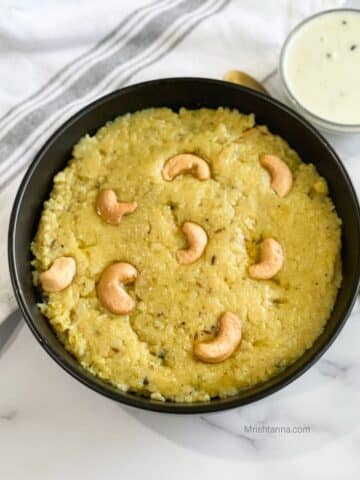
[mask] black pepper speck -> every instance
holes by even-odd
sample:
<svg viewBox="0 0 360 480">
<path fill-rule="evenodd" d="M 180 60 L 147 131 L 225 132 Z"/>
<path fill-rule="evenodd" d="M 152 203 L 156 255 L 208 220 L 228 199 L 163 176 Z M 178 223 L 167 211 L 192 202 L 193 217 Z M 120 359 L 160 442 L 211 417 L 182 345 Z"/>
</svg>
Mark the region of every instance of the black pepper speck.
<svg viewBox="0 0 360 480">
<path fill-rule="evenodd" d="M 160 350 L 157 355 L 159 357 L 157 358 L 164 359 L 166 355 L 166 352 L 164 350 Z"/>
<path fill-rule="evenodd" d="M 353 51 L 357 48 L 357 45 L 355 44 L 353 44 L 350 46 L 350 50 Z"/>
</svg>

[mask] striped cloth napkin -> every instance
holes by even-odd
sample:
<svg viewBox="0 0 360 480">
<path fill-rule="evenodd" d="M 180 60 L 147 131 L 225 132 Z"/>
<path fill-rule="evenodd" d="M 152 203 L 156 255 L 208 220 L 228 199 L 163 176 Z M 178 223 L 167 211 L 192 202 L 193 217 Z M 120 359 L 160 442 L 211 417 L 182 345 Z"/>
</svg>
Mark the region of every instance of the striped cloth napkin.
<svg viewBox="0 0 360 480">
<path fill-rule="evenodd" d="M 7 317 L 16 308 L 11 289 L 6 260 L 6 241 L 8 220 L 13 199 L 21 177 L 36 152 L 51 134 L 68 118 L 86 104 L 111 91 L 128 84 L 159 77 L 180 76 L 200 76 L 221 78 L 227 70 L 236 68 L 249 72 L 261 81 L 266 81 L 276 72 L 280 48 L 289 30 L 304 17 L 320 10 L 338 6 L 341 2 L 337 0 L 270 0 L 266 2 L 259 0 L 159 0 L 150 3 L 146 0 L 117 1 L 73 0 L 55 1 L 29 0 L 21 3 L 16 0 L 4 0 L 0 20 L 0 161 L 0 258 L 6 274 L 0 276 L 0 349 L 15 325 L 15 316 Z"/>
</svg>

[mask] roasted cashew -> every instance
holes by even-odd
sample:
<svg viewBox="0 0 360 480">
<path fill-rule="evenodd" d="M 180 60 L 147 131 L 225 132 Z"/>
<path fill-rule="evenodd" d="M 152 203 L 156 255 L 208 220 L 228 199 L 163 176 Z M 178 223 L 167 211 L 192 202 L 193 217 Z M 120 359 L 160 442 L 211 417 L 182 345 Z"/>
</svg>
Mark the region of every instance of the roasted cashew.
<svg viewBox="0 0 360 480">
<path fill-rule="evenodd" d="M 176 155 L 168 160 L 163 168 L 162 173 L 163 178 L 167 181 L 171 181 L 177 176 L 185 172 L 189 172 L 200 180 L 205 180 L 210 178 L 210 169 L 208 163 L 204 160 L 196 155 L 192 154 L 185 153 Z"/>
<path fill-rule="evenodd" d="M 204 229 L 199 225 L 195 223 L 189 222 L 185 222 L 182 226 L 182 232 L 186 235 L 189 246 L 188 249 L 177 250 L 177 259 L 180 264 L 190 264 L 198 260 L 203 253 L 207 244 L 208 240 L 207 235 Z"/>
<path fill-rule="evenodd" d="M 64 289 L 71 284 L 76 272 L 76 264 L 75 260 L 71 257 L 58 257 L 52 264 L 49 269 L 39 274 L 39 279 L 41 286 L 43 290 L 50 293 L 54 292 L 58 292 Z"/>
<path fill-rule="evenodd" d="M 119 224 L 121 220 L 123 215 L 131 213 L 137 208 L 137 202 L 118 202 L 117 197 L 114 191 L 108 189 L 100 192 L 96 200 L 96 211 L 99 216 L 106 222 L 110 224 L 115 225 Z"/>
<path fill-rule="evenodd" d="M 201 361 L 209 363 L 218 363 L 223 361 L 230 357 L 238 346 L 241 340 L 242 334 L 242 327 L 239 318 L 234 314 L 230 312 L 225 312 L 219 320 L 219 331 L 217 337 L 213 340 L 209 342 L 201 342 L 194 344 L 194 355 Z"/>
<path fill-rule="evenodd" d="M 135 302 L 125 290 L 124 285 L 133 282 L 137 276 L 137 271 L 134 266 L 128 263 L 118 262 L 107 267 L 103 272 L 97 287 L 97 293 L 100 303 L 112 313 L 117 315 L 129 313 L 135 307 Z"/>
<path fill-rule="evenodd" d="M 293 179 L 291 171 L 287 165 L 278 156 L 265 154 L 261 156 L 260 161 L 261 165 L 268 170 L 272 178 L 272 184 L 271 182 L 272 189 L 276 192 L 278 196 L 282 197 L 286 196 L 292 187 Z"/>
<path fill-rule="evenodd" d="M 263 240 L 261 247 L 261 260 L 260 262 L 249 267 L 249 273 L 252 278 L 257 279 L 269 279 L 275 276 L 281 269 L 283 267 L 284 259 L 283 251 L 281 246 L 275 239 L 271 238 L 267 238 Z"/>
</svg>

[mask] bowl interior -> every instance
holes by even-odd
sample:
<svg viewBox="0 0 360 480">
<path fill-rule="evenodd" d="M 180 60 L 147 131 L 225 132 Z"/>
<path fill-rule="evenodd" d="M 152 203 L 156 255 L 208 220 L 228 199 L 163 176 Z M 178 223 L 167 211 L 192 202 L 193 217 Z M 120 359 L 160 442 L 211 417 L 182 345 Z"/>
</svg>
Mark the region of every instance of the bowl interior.
<svg viewBox="0 0 360 480">
<path fill-rule="evenodd" d="M 302 373 L 324 352 L 341 328 L 351 309 L 358 287 L 360 267 L 359 249 L 360 235 L 359 206 L 351 183 L 340 161 L 324 139 L 302 118 L 280 103 L 254 91 L 225 82 L 203 79 L 182 78 L 157 80 L 125 88 L 106 96 L 85 108 L 63 125 L 48 141 L 36 157 L 25 176 L 15 201 L 9 229 L 9 256 L 10 270 L 13 286 L 18 302 L 28 324 L 39 341 L 52 357 L 73 376 L 93 389 L 120 402 L 147 409 L 167 412 L 192 413 L 220 410 L 245 404 L 263 397 L 277 390 L 296 378 Z M 30 243 L 34 236 L 42 207 L 52 188 L 52 180 L 55 174 L 64 167 L 70 158 L 73 145 L 86 133 L 93 133 L 108 121 L 122 114 L 146 108 L 164 106 L 172 108 L 186 107 L 191 109 L 203 107 L 216 108 L 220 106 L 235 108 L 245 113 L 255 113 L 257 124 L 266 124 L 273 133 L 281 135 L 300 155 L 305 162 L 315 164 L 320 174 L 327 179 L 337 211 L 343 222 L 342 237 L 343 282 L 333 311 L 324 331 L 312 347 L 293 365 L 269 381 L 227 399 L 215 399 L 208 403 L 182 404 L 154 401 L 131 394 L 121 392 L 85 371 L 63 347 L 36 306 L 38 300 L 37 293 L 32 284 Z"/>
</svg>

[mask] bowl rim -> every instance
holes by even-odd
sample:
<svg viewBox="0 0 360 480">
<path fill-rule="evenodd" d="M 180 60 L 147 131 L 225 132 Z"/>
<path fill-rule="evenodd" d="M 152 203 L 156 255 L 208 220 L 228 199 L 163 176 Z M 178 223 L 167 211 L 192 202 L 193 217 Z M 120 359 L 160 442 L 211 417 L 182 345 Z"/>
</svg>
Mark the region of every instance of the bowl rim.
<svg viewBox="0 0 360 480">
<path fill-rule="evenodd" d="M 223 411 L 249 404 L 267 397 L 288 385 L 305 373 L 328 349 L 336 339 L 350 315 L 360 287 L 360 274 L 352 287 L 352 292 L 344 309 L 345 313 L 326 343 L 309 358 L 304 365 L 300 366 L 288 376 L 268 387 L 246 398 L 239 398 L 235 395 L 221 399 L 221 405 L 215 401 L 192 403 L 180 403 L 168 401 L 157 401 L 126 392 L 114 392 L 92 381 L 93 374 L 90 379 L 75 370 L 64 358 L 59 356 L 45 340 L 39 331 L 26 304 L 23 294 L 21 282 L 18 276 L 15 251 L 16 225 L 23 197 L 29 183 L 36 169 L 42 158 L 53 142 L 63 135 L 72 125 L 99 105 L 110 101 L 114 98 L 138 89 L 161 84 L 193 83 L 210 84 L 237 90 L 239 89 L 264 101 L 272 104 L 281 111 L 285 111 L 297 121 L 308 129 L 327 150 L 337 164 L 345 180 L 356 211 L 355 221 L 360 232 L 360 206 L 352 182 L 339 157 L 325 138 L 305 119 L 299 114 L 279 101 L 260 92 L 225 81 L 199 77 L 171 77 L 157 79 L 139 83 L 118 89 L 88 104 L 73 115 L 60 126 L 46 141 L 37 153 L 28 167 L 18 188 L 14 201 L 9 222 L 8 237 L 8 258 L 10 277 L 14 293 L 21 312 L 28 326 L 40 344 L 54 361 L 74 378 L 92 390 L 119 403 L 147 410 L 165 413 L 190 414 L 208 413 L 218 411 Z M 360 253 L 357 257 L 357 267 L 360 272 Z"/>
<path fill-rule="evenodd" d="M 287 35 L 280 52 L 279 70 L 282 84 L 288 99 L 306 116 L 320 127 L 331 133 L 355 133 L 360 131 L 360 123 L 338 123 L 320 116 L 316 114 L 303 105 L 293 93 L 286 78 L 285 69 L 285 56 L 292 40 L 297 33 L 306 25 L 312 22 L 315 18 L 325 16 L 329 14 L 353 12 L 360 15 L 360 9 L 348 7 L 350 8 L 335 8 L 321 11 L 307 17 L 296 25 Z"/>
</svg>

